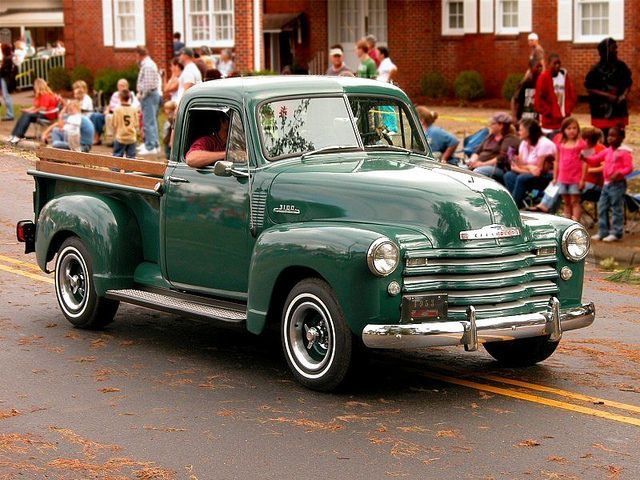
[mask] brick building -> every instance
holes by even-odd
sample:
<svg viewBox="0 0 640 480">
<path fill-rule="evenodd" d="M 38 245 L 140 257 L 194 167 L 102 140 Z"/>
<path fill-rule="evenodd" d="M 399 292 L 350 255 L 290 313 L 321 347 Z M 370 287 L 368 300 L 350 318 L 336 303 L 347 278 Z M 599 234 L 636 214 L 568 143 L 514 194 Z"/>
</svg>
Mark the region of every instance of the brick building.
<svg viewBox="0 0 640 480">
<path fill-rule="evenodd" d="M 133 46 L 145 43 L 159 64 L 167 66 L 172 54 L 172 33 L 179 30 L 188 46 L 208 45 L 215 50 L 233 46 L 239 71 L 248 71 L 266 68 L 278 71 L 287 64 L 314 73 L 323 72 L 327 62 L 326 53 L 329 45 L 340 42 L 345 50 L 347 64 L 353 68 L 357 65 L 354 53 L 355 41 L 369 32 L 376 35 L 381 44 L 387 45 L 399 69 L 398 82 L 411 95 L 419 95 L 421 76 L 430 71 L 440 72 L 451 82 L 461 70 L 475 69 L 483 75 L 488 94 L 498 97 L 506 75 L 525 71 L 528 54 L 527 37 L 532 30 L 538 34 L 547 53 L 557 52 L 578 86 L 590 66 L 597 61 L 596 43 L 609 35 L 619 40 L 619 55 L 630 67 L 640 82 L 640 28 L 640 0 L 63 0 L 68 65 L 82 64 L 98 70 L 107 66 L 124 67 L 135 62 Z"/>
</svg>

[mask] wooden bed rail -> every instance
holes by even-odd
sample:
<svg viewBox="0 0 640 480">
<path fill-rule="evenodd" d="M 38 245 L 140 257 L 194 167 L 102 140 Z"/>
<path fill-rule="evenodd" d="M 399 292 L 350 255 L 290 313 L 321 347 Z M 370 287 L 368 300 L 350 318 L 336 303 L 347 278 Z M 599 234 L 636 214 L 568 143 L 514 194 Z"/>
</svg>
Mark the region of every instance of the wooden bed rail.
<svg viewBox="0 0 640 480">
<path fill-rule="evenodd" d="M 166 169 L 166 162 L 140 159 L 128 159 L 106 155 L 90 153 L 83 153 L 47 147 L 40 147 L 36 153 L 39 159 L 36 163 L 36 170 L 44 172 L 106 182 L 133 187 L 153 190 L 157 183 L 161 182 Z M 123 169 L 126 173 L 121 172 Z"/>
</svg>

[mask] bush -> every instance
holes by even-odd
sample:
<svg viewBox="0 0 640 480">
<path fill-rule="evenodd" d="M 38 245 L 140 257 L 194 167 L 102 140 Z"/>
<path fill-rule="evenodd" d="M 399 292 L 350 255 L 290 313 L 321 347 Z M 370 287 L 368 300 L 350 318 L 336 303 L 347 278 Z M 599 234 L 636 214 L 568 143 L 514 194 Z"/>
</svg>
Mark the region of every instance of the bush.
<svg viewBox="0 0 640 480">
<path fill-rule="evenodd" d="M 129 81 L 130 89 L 135 90 L 137 81 L 138 71 L 138 66 L 133 66 L 123 70 L 107 69 L 99 71 L 95 79 L 94 87 L 96 91 L 102 91 L 105 98 L 109 98 L 117 89 L 117 83 L 120 78 L 125 78 Z"/>
<path fill-rule="evenodd" d="M 65 91 L 69 91 L 71 88 L 71 77 L 68 71 L 62 67 L 54 67 L 48 71 L 48 84 L 51 89 L 56 92 Z"/>
<path fill-rule="evenodd" d="M 440 72 L 429 72 L 422 77 L 421 82 L 421 90 L 424 95 L 429 98 L 439 98 L 446 97 L 449 92 L 449 87 L 445 78 Z"/>
<path fill-rule="evenodd" d="M 478 71 L 464 71 L 459 74 L 454 83 L 454 89 L 456 98 L 465 101 L 469 101 L 481 98 L 485 95 L 484 84 L 482 77 Z"/>
<path fill-rule="evenodd" d="M 512 98 L 515 93 L 518 86 L 524 77 L 524 74 L 513 73 L 508 75 L 503 84 L 502 89 L 502 95 L 504 99 L 508 101 Z"/>
<path fill-rule="evenodd" d="M 76 82 L 81 80 L 87 83 L 89 90 L 93 89 L 94 79 L 93 74 L 90 69 L 84 66 L 77 66 L 72 70 L 71 75 L 71 80 L 72 84 Z"/>
<path fill-rule="evenodd" d="M 259 70 L 255 71 L 250 71 L 246 72 L 244 76 L 267 76 L 278 75 L 278 73 L 272 70 Z"/>
</svg>

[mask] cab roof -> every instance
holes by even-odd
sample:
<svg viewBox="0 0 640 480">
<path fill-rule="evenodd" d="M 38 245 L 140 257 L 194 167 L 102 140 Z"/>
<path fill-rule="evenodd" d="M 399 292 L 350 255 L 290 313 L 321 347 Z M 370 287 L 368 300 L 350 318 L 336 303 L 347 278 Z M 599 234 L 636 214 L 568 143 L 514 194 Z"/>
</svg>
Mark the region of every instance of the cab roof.
<svg viewBox="0 0 640 480">
<path fill-rule="evenodd" d="M 375 95 L 389 95 L 398 97 L 407 102 L 410 102 L 403 91 L 392 85 L 379 81 L 354 77 L 332 76 L 316 76 L 310 75 L 298 76 L 290 75 L 282 76 L 255 76 L 231 78 L 200 83 L 189 89 L 185 94 L 185 100 L 189 100 L 195 97 L 212 97 L 240 101 L 261 101 L 273 97 L 279 97 L 291 95 L 320 94 L 332 94 L 355 93 Z"/>
</svg>

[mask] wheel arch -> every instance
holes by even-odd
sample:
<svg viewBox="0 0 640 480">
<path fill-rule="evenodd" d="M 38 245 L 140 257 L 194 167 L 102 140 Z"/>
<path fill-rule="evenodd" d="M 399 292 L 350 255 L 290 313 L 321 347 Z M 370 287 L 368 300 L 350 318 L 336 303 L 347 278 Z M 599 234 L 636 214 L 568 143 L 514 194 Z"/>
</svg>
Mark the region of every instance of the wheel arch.
<svg viewBox="0 0 640 480">
<path fill-rule="evenodd" d="M 36 256 L 39 266 L 44 270 L 66 239 L 72 236 L 78 237 L 83 243 L 92 256 L 93 275 L 96 291 L 101 297 L 108 289 L 123 288 L 132 285 L 135 268 L 142 260 L 142 250 L 141 233 L 134 215 L 123 202 L 105 195 L 84 193 L 58 197 L 47 203 L 40 213 L 37 224 L 36 241 Z"/>
</svg>

